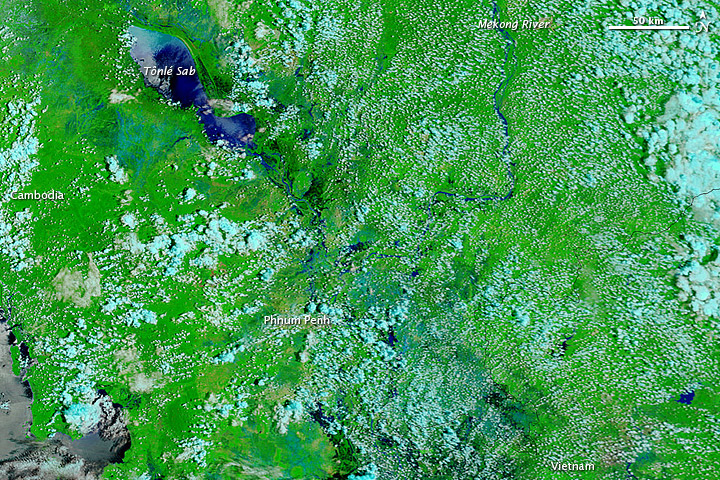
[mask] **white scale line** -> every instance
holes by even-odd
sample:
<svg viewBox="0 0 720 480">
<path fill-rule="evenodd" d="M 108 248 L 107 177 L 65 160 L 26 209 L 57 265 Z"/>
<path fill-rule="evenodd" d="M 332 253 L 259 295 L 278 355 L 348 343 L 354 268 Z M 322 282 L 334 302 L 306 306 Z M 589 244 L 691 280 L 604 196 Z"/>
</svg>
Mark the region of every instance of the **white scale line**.
<svg viewBox="0 0 720 480">
<path fill-rule="evenodd" d="M 688 30 L 691 28 L 688 26 L 673 26 L 664 25 L 660 26 L 609 26 L 608 29 L 611 30 Z"/>
</svg>

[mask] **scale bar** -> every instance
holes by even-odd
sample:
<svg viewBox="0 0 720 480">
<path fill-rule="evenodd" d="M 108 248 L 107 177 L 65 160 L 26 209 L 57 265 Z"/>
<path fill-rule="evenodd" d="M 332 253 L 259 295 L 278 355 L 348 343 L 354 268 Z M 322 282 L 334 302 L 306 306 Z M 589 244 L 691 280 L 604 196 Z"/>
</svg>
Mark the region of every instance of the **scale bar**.
<svg viewBox="0 0 720 480">
<path fill-rule="evenodd" d="M 611 30 L 688 30 L 691 28 L 688 26 L 678 26 L 662 25 L 657 26 L 609 26 L 608 29 Z"/>
</svg>

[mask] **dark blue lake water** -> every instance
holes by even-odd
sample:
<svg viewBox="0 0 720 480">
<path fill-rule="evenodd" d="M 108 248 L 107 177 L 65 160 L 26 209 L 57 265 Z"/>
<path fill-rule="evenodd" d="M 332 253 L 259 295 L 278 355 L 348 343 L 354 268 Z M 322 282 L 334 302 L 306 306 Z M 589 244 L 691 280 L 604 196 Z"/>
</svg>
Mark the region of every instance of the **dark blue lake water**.
<svg viewBox="0 0 720 480">
<path fill-rule="evenodd" d="M 179 104 L 183 108 L 196 108 L 199 121 L 203 124 L 205 132 L 211 142 L 223 142 L 226 147 L 237 148 L 251 144 L 256 129 L 255 120 L 251 115 L 243 113 L 229 117 L 216 116 L 198 74 L 197 67 L 187 46 L 179 39 L 170 35 L 131 26 L 128 31 L 135 39 L 130 53 L 133 59 L 139 66 L 146 85 L 155 89 L 164 97 Z"/>
</svg>

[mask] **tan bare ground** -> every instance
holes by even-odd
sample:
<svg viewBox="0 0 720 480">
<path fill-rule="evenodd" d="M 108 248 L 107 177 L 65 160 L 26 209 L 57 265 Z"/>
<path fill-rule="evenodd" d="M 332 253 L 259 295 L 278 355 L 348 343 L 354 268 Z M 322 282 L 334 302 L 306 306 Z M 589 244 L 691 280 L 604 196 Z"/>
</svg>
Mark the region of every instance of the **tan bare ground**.
<svg viewBox="0 0 720 480">
<path fill-rule="evenodd" d="M 93 297 L 97 297 L 101 295 L 100 277 L 100 273 L 92 258 L 92 254 L 88 253 L 88 273 L 85 277 L 80 271 L 74 271 L 65 267 L 54 277 L 53 282 L 56 292 L 56 298 L 60 300 L 73 302 L 76 306 L 85 307 L 90 305 Z"/>
</svg>

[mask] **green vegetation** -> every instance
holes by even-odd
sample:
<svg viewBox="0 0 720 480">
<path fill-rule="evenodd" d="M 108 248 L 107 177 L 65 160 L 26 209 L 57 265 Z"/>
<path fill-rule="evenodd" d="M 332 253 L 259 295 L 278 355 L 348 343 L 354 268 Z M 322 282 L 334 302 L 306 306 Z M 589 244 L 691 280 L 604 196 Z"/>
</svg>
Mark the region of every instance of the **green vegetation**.
<svg viewBox="0 0 720 480">
<path fill-rule="evenodd" d="M 105 467 L 102 478 L 443 479 L 558 478 L 549 462 L 592 463 L 582 478 L 710 478 L 717 441 L 717 317 L 690 306 L 697 299 L 679 296 L 678 279 L 684 265 L 715 266 L 719 250 L 689 246 L 693 237 L 718 245 L 715 229 L 692 216 L 661 178 L 669 165 L 648 166 L 649 144 L 638 127 L 651 127 L 680 82 L 661 66 L 648 67 L 658 78 L 630 74 L 628 36 L 610 40 L 597 17 L 611 6 L 498 2 L 498 20 L 553 18 L 553 29 L 478 29 L 479 20 L 493 18 L 490 2 L 186 1 L 61 2 L 37 0 L 27 6 L 8 2 L 0 35 L 3 108 L 0 149 L 3 294 L 18 291 L 16 336 L 29 348 L 34 437 L 41 442 L 57 431 L 82 436 L 65 414 L 72 405 L 89 405 L 100 388 L 123 408 L 132 443 L 122 461 Z M 208 142 L 194 112 L 170 104 L 145 85 L 128 52 L 130 24 L 180 37 L 191 51 L 208 94 L 223 113 L 250 112 L 259 126 L 252 149 L 231 152 Z M 331 327 L 267 325 L 266 316 L 330 317 Z M 10 192 L 52 191 L 64 193 L 58 201 L 10 200 Z M 646 99 L 635 126 L 622 119 L 637 98 Z M 692 403 L 677 401 L 693 391 Z M 13 370 L 21 359 L 13 349 Z"/>
</svg>

